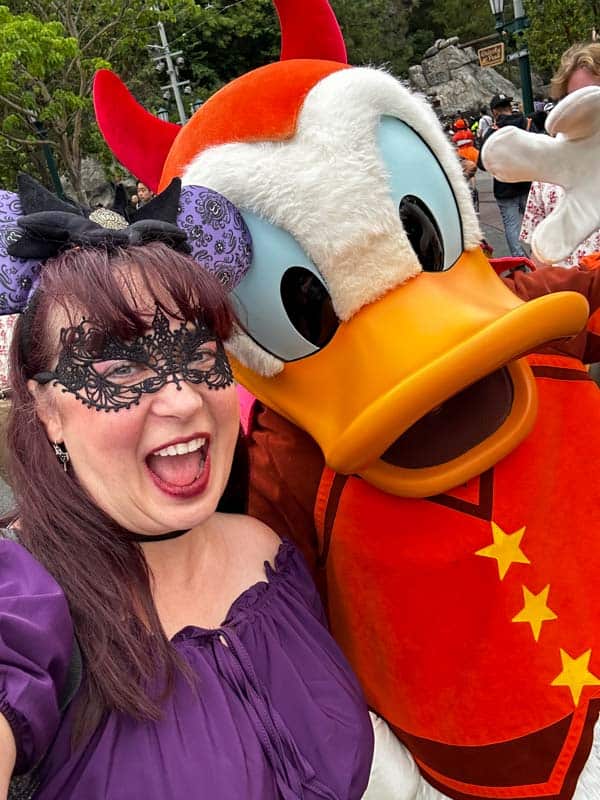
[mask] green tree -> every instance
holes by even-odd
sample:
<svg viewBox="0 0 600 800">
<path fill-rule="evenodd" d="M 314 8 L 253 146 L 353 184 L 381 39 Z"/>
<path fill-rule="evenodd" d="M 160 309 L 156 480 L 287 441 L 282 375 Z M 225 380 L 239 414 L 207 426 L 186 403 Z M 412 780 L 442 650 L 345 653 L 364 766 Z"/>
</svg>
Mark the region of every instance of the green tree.
<svg viewBox="0 0 600 800">
<path fill-rule="evenodd" d="M 435 25 L 442 30 L 444 38 L 458 35 L 462 43 L 493 33 L 494 28 L 494 20 L 490 10 L 489 2 L 482 0 L 446 0 L 432 3 L 430 16 Z M 510 0 L 506 0 L 506 4 L 510 6 Z"/>
<path fill-rule="evenodd" d="M 415 0 L 408 21 L 408 37 L 413 53 L 413 63 L 420 63 L 425 52 L 437 39 L 458 36 L 462 43 L 482 37 L 494 32 L 494 21 L 487 0 Z"/>
<path fill-rule="evenodd" d="M 148 75 L 153 74 L 152 65 L 145 50 L 145 44 L 155 39 L 158 10 L 141 0 L 14 0 L 10 8 L 0 5 L 0 175 L 4 185 L 12 185 L 18 168 L 40 169 L 40 148 L 47 143 L 57 157 L 61 171 L 67 175 L 79 199 L 86 200 L 81 183 L 81 162 L 84 155 L 101 151 L 102 142 L 93 122 L 91 86 L 95 70 L 114 65 L 127 81 L 148 93 Z M 178 0 L 179 6 L 185 5 L 184 0 Z"/>
<path fill-rule="evenodd" d="M 0 5 L 0 180 L 2 186 L 13 186 L 19 169 L 41 174 L 48 183 L 42 148 L 47 143 L 59 162 L 59 170 L 67 175 L 80 200 L 85 200 L 81 179 L 81 159 L 86 155 L 97 155 L 109 165 L 112 160 L 95 125 L 91 97 L 91 86 L 95 70 L 104 67 L 114 68 L 140 102 L 152 112 L 168 103 L 160 84 L 169 84 L 164 72 L 157 72 L 151 56 L 160 56 L 157 20 L 165 22 L 171 50 L 182 50 L 185 64 L 178 68 L 180 80 L 190 80 L 194 97 L 204 99 L 234 77 L 279 57 L 279 25 L 271 0 L 216 0 L 198 5 L 192 0 L 161 0 L 160 6 L 140 0 L 11 0 L 10 7 Z M 168 108 L 177 122 L 173 103 Z"/>
<path fill-rule="evenodd" d="M 331 0 L 331 4 L 335 12 L 344 36 L 348 52 L 349 62 L 355 65 L 386 65 L 395 75 L 405 75 L 412 61 L 412 48 L 407 38 L 409 12 L 415 0 Z"/>
<path fill-rule="evenodd" d="M 530 26 L 527 36 L 532 61 L 537 69 L 551 74 L 558 66 L 562 53 L 571 45 L 580 41 L 590 41 L 593 30 L 598 30 L 600 26 L 600 0 L 529 0 L 524 7 L 530 20 Z"/>
<path fill-rule="evenodd" d="M 275 10 L 271 0 L 212 0 L 214 1 L 195 6 L 184 14 L 179 13 L 168 29 L 169 44 L 174 49 L 181 49 L 186 62 L 181 74 L 192 81 L 195 96 L 204 100 L 224 84 L 250 70 L 276 60 L 279 56 L 280 42 L 279 26 Z"/>
</svg>

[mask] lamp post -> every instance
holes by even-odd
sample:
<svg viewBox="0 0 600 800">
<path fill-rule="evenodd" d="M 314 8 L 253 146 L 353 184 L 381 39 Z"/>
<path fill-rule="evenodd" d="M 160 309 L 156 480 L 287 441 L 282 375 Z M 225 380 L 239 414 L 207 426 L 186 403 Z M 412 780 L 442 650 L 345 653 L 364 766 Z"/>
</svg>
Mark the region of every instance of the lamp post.
<svg viewBox="0 0 600 800">
<path fill-rule="evenodd" d="M 533 112 L 533 96 L 528 48 L 522 38 L 523 31 L 529 26 L 529 20 L 525 14 L 522 0 L 513 0 L 514 19 L 509 23 L 504 23 L 504 0 L 489 0 L 491 10 L 496 20 L 495 27 L 500 34 L 509 34 L 516 47 L 519 64 L 520 76 L 524 110 L 527 115 Z"/>
<path fill-rule="evenodd" d="M 62 199 L 66 199 L 63 187 L 59 175 L 56 163 L 51 149 L 47 141 L 47 132 L 42 122 L 41 123 L 33 113 L 29 117 L 29 122 L 35 130 L 37 137 L 44 142 L 41 146 L 44 154 L 49 173 L 53 183 L 57 196 Z"/>
</svg>

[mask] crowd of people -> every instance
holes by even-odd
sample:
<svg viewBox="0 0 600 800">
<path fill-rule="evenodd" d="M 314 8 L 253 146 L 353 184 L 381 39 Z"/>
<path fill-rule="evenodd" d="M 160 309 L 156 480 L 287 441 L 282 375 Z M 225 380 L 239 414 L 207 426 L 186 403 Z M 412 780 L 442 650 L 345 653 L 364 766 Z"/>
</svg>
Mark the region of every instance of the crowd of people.
<svg viewBox="0 0 600 800">
<path fill-rule="evenodd" d="M 563 54 L 559 68 L 551 83 L 551 98 L 536 97 L 533 114 L 525 116 L 518 101 L 508 95 L 500 93 L 490 98 L 489 106 L 480 108 L 479 114 L 461 114 L 446 123 L 446 132 L 455 146 L 473 195 L 475 206 L 479 211 L 479 198 L 476 182 L 477 169 L 486 169 L 481 154 L 484 144 L 496 130 L 508 126 L 543 134 L 546 117 L 560 100 L 576 89 L 592 85 L 600 85 L 600 44 L 594 42 L 574 45 Z M 528 258 L 531 254 L 524 244 L 530 244 L 534 229 L 559 203 L 563 195 L 562 189 L 554 184 L 531 182 L 509 183 L 493 178 L 493 195 L 501 216 L 510 256 Z M 582 256 L 600 250 L 600 233 L 596 232 L 578 246 L 572 254 L 557 264 L 568 268 L 576 265 Z"/>
</svg>

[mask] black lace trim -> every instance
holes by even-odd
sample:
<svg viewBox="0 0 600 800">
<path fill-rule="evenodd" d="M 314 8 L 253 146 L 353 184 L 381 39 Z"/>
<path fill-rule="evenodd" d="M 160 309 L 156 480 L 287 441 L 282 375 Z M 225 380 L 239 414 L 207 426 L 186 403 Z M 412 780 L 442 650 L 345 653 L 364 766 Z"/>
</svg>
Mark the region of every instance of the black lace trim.
<svg viewBox="0 0 600 800">
<path fill-rule="evenodd" d="M 79 325 L 61 330 L 60 341 L 61 349 L 56 370 L 36 374 L 34 378 L 38 383 L 45 384 L 53 381 L 64 386 L 63 391 L 72 393 L 86 406 L 106 411 L 126 409 L 138 404 L 143 395 L 157 392 L 168 383 L 175 383 L 178 389 L 181 383 L 206 384 L 209 389 L 224 389 L 233 383 L 233 374 L 222 343 L 202 320 L 190 329 L 184 322 L 176 330 L 171 330 L 169 320 L 162 310 L 157 307 L 150 333 L 128 342 L 112 336 L 92 321 L 83 319 Z M 94 366 L 107 361 L 121 362 L 121 370 L 133 370 L 131 377 L 101 374 Z"/>
</svg>

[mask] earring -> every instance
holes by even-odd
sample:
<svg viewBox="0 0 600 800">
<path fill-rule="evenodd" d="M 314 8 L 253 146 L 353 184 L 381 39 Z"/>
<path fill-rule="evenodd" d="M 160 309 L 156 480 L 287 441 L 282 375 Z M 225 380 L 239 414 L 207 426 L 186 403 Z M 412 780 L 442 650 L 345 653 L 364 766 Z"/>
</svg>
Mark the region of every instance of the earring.
<svg viewBox="0 0 600 800">
<path fill-rule="evenodd" d="M 67 472 L 70 459 L 69 453 L 63 443 L 54 442 L 53 447 L 56 457 L 60 464 L 62 464 L 65 473 Z"/>
</svg>

